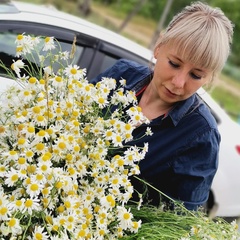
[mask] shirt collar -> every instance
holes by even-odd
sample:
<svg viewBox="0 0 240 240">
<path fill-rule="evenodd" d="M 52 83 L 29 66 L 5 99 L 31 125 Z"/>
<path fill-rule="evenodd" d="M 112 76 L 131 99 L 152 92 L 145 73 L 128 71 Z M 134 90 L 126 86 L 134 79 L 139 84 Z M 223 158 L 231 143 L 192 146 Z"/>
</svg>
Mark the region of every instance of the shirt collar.
<svg viewBox="0 0 240 240">
<path fill-rule="evenodd" d="M 179 123 L 182 118 L 193 111 L 198 105 L 199 107 L 200 102 L 199 98 L 198 98 L 196 93 L 192 95 L 192 96 L 187 99 L 183 101 L 178 102 L 163 119 L 167 118 L 167 117 L 171 118 L 172 122 L 174 125 L 175 126 Z"/>
</svg>

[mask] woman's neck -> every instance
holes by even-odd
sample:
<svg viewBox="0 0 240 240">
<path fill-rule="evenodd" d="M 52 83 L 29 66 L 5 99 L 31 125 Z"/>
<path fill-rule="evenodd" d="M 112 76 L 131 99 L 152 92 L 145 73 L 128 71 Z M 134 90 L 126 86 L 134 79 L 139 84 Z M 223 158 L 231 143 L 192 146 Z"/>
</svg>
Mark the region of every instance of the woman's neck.
<svg viewBox="0 0 240 240">
<path fill-rule="evenodd" d="M 160 116 L 169 112 L 169 111 L 172 107 L 172 105 L 166 104 L 160 97 L 152 88 L 151 83 L 150 83 L 143 93 L 141 98 L 139 102 L 139 107 L 141 107 L 143 114 L 150 120 L 154 119 Z"/>
</svg>

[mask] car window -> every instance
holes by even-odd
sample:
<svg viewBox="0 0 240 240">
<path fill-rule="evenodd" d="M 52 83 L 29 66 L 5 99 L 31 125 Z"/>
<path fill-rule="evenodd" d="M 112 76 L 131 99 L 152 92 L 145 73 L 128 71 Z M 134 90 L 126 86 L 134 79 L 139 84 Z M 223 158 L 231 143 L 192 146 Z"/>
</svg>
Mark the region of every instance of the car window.
<svg viewBox="0 0 240 240">
<path fill-rule="evenodd" d="M 104 57 L 102 62 L 101 63 L 100 70 L 99 68 L 100 72 L 102 72 L 107 69 L 107 68 L 111 66 L 115 63 L 117 59 L 113 57 L 105 55 L 105 57 Z"/>
<path fill-rule="evenodd" d="M 27 34 L 34 36 L 53 36 L 55 37 L 53 29 L 49 30 L 45 27 L 44 29 L 42 26 L 30 26 L 30 25 L 23 28 L 22 24 L 16 23 L 15 25 L 12 21 L 10 24 L 3 25 L 1 22 L 0 39 L 0 59 L 9 69 L 13 61 L 13 59 L 16 59 L 16 48 L 15 41 L 18 34 L 26 33 Z M 68 39 L 64 38 L 58 31 L 58 33 L 56 37 L 58 40 L 61 47 L 61 51 L 71 51 L 73 38 L 75 37 L 73 36 L 75 35 L 71 34 L 71 39 L 68 35 Z M 76 48 L 75 56 L 76 56 L 74 59 L 73 64 L 77 64 L 83 52 L 84 48 L 83 46 L 77 45 Z M 53 68 L 56 71 L 59 66 L 55 65 Z M 4 69 L 0 69 L 0 73 L 5 73 Z M 33 58 L 38 59 L 34 55 Z M 49 31 L 51 31 L 51 35 L 50 33 Z M 53 53 L 54 55 L 54 50 Z M 30 60 L 32 59 L 27 59 Z"/>
</svg>

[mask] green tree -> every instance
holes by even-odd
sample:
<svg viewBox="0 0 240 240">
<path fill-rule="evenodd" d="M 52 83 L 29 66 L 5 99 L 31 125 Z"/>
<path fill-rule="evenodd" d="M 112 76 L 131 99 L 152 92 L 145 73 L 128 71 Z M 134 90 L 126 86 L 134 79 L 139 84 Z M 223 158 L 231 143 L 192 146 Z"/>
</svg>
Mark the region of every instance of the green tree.
<svg viewBox="0 0 240 240">
<path fill-rule="evenodd" d="M 240 1 L 238 0 L 210 0 L 207 2 L 213 6 L 215 6 L 221 8 L 223 12 L 224 12 L 233 23 L 235 27 L 234 26 L 234 31 L 232 48 L 232 52 L 229 60 L 230 60 L 231 63 L 235 65 L 240 66 L 240 60 L 239 56 L 240 50 L 240 40 L 239 42 L 240 36 Z"/>
</svg>

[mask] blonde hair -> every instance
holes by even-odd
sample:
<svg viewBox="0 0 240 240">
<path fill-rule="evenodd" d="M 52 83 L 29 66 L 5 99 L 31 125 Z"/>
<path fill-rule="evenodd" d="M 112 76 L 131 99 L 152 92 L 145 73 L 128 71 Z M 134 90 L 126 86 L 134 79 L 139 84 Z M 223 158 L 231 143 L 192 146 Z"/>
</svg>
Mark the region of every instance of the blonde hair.
<svg viewBox="0 0 240 240">
<path fill-rule="evenodd" d="M 201 2 L 195 2 L 185 8 L 172 19 L 165 31 L 159 38 L 155 46 L 155 48 L 162 44 L 169 44 L 177 49 L 179 55 L 185 60 L 204 68 L 212 70 L 216 74 L 221 71 L 230 53 L 233 31 L 233 25 L 229 19 L 224 14 L 219 8 L 213 8 Z"/>
</svg>

